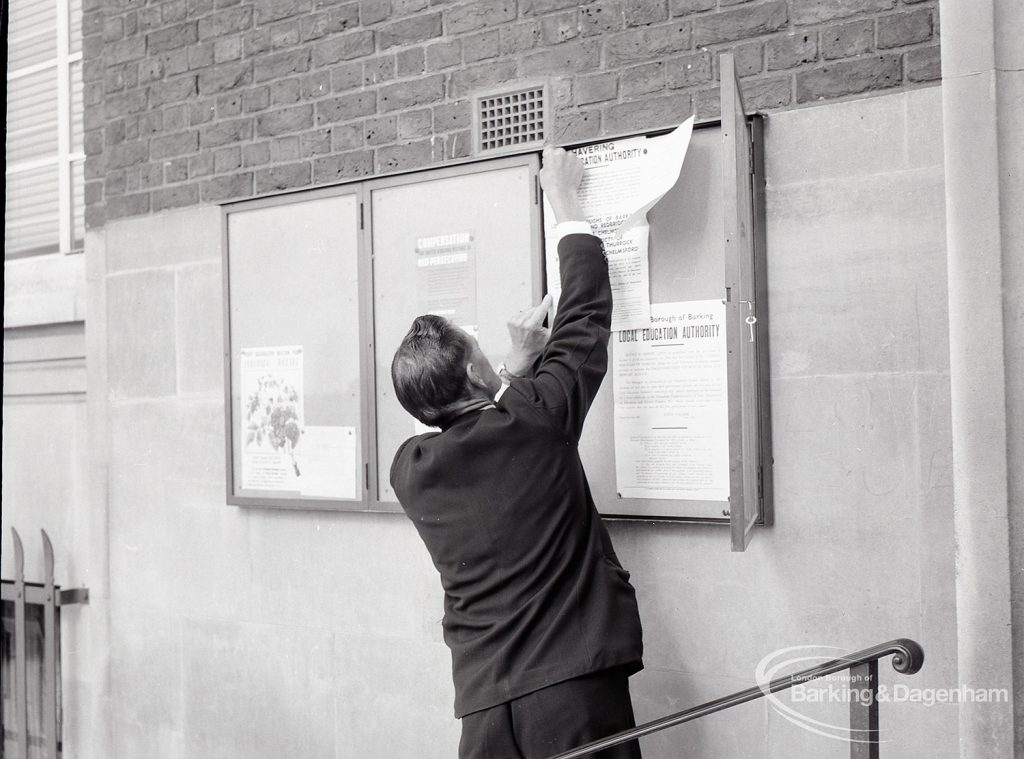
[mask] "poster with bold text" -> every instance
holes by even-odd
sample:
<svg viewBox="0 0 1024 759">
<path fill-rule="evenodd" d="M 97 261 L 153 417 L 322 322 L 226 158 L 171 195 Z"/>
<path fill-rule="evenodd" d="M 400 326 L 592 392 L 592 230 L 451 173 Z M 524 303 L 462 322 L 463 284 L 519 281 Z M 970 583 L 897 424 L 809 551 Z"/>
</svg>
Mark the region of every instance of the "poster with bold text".
<svg viewBox="0 0 1024 759">
<path fill-rule="evenodd" d="M 300 473 L 295 456 L 302 434 L 304 414 L 303 397 L 303 350 L 301 346 L 242 348 L 240 354 L 242 488 L 269 491 L 300 491 L 298 480 Z"/>
<path fill-rule="evenodd" d="M 475 325 L 477 321 L 476 306 L 476 264 L 472 232 L 459 232 L 450 234 L 418 238 L 416 242 L 418 312 L 443 316 L 458 325 Z"/>
<path fill-rule="evenodd" d="M 616 231 L 638 202 L 646 174 L 647 137 L 637 137 L 585 146 L 574 150 L 585 167 L 579 191 L 580 203 L 595 235 L 601 238 L 605 246 L 613 297 L 612 330 L 645 325 L 649 318 L 648 230 L 645 224 L 632 230 L 622 239 L 617 238 Z M 549 271 L 549 283 L 554 282 Z M 549 244 L 549 251 L 556 247 Z"/>
<path fill-rule="evenodd" d="M 667 499 L 723 502 L 729 499 L 729 444 L 725 307 L 721 300 L 652 304 L 650 322 L 644 327 L 612 333 L 616 482 L 619 495 L 625 498 Z M 709 513 L 694 516 L 721 517 L 721 510 L 709 507 Z"/>
</svg>

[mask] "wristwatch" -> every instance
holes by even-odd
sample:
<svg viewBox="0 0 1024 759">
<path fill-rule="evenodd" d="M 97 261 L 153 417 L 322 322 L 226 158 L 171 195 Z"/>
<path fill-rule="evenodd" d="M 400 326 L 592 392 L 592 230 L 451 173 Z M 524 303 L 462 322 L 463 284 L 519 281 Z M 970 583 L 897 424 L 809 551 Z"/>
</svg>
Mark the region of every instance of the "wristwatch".
<svg viewBox="0 0 1024 759">
<path fill-rule="evenodd" d="M 497 369 L 497 373 L 503 382 L 510 383 L 512 379 L 520 378 L 519 375 L 515 375 L 508 371 L 504 362 L 502 362 Z"/>
</svg>

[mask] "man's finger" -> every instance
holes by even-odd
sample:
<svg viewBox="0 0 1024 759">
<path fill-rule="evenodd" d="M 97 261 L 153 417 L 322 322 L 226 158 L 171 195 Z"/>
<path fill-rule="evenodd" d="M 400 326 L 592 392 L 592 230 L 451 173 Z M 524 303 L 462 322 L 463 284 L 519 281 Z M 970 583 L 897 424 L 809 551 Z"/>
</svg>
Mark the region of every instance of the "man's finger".
<svg viewBox="0 0 1024 759">
<path fill-rule="evenodd" d="M 535 327 L 541 324 L 546 316 L 551 307 L 552 299 L 550 294 L 546 294 L 540 303 L 529 311 L 526 321 L 529 326 Z"/>
<path fill-rule="evenodd" d="M 544 315 L 547 316 L 553 307 L 553 298 L 551 293 L 546 293 L 539 307 L 539 308 Z"/>
</svg>

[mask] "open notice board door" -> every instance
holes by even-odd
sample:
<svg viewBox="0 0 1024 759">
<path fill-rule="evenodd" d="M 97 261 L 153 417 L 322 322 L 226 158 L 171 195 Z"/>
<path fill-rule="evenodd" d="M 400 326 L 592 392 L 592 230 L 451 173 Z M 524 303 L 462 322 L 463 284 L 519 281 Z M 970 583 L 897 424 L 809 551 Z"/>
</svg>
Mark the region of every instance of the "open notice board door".
<svg viewBox="0 0 1024 759">
<path fill-rule="evenodd" d="M 723 54 L 720 59 L 721 96 L 723 196 L 725 239 L 726 297 L 730 399 L 740 399 L 730 403 L 729 435 L 730 443 L 730 514 L 732 551 L 744 551 L 750 540 L 751 531 L 761 516 L 763 466 L 760 460 L 759 382 L 758 350 L 759 340 L 766 337 L 764 303 L 757 297 L 755 260 L 754 187 L 754 144 L 745 112 L 732 54 Z"/>
</svg>

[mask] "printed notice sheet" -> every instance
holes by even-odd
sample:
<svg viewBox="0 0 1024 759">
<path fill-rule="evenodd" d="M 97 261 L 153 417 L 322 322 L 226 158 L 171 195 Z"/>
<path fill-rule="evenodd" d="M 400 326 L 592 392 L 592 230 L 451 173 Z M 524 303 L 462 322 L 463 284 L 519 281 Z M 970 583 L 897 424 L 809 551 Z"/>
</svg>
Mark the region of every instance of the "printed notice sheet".
<svg viewBox="0 0 1024 759">
<path fill-rule="evenodd" d="M 355 428 L 346 426 L 317 426 L 305 424 L 303 374 L 303 348 L 299 346 L 241 348 L 240 355 L 242 474 L 241 488 L 313 497 L 351 499 L 357 498 L 357 441 Z"/>
<path fill-rule="evenodd" d="M 242 489 L 282 491 L 297 491 L 298 469 L 294 454 L 300 442 L 303 420 L 303 350 L 301 346 L 243 348 L 240 352 L 240 362 L 242 473 Z"/>
<path fill-rule="evenodd" d="M 645 327 L 619 331 L 612 335 L 616 479 L 619 496 L 626 498 L 727 501 L 729 497 L 729 476 L 727 362 L 725 306 L 720 299 L 651 305 L 651 320 Z M 711 512 L 706 516 L 722 516 Z"/>
<path fill-rule="evenodd" d="M 459 232 L 450 234 L 418 238 L 416 242 L 418 312 L 442 316 L 459 325 L 476 324 L 476 265 L 472 232 Z"/>
<path fill-rule="evenodd" d="M 604 242 L 613 296 L 612 330 L 645 327 L 650 317 L 648 249 L 649 233 L 645 215 L 677 181 L 691 136 L 693 123 L 692 117 L 670 134 L 655 138 L 637 137 L 594 144 L 575 149 L 585 168 L 579 194 L 584 213 L 594 232 Z M 546 203 L 546 252 L 548 288 L 557 303 L 561 288 L 552 208 Z"/>
<path fill-rule="evenodd" d="M 302 431 L 300 443 L 294 450 L 294 458 L 298 490 L 302 496 L 348 499 L 358 498 L 356 482 L 357 460 L 356 429 L 350 426 L 320 426 L 306 425 Z"/>
</svg>

